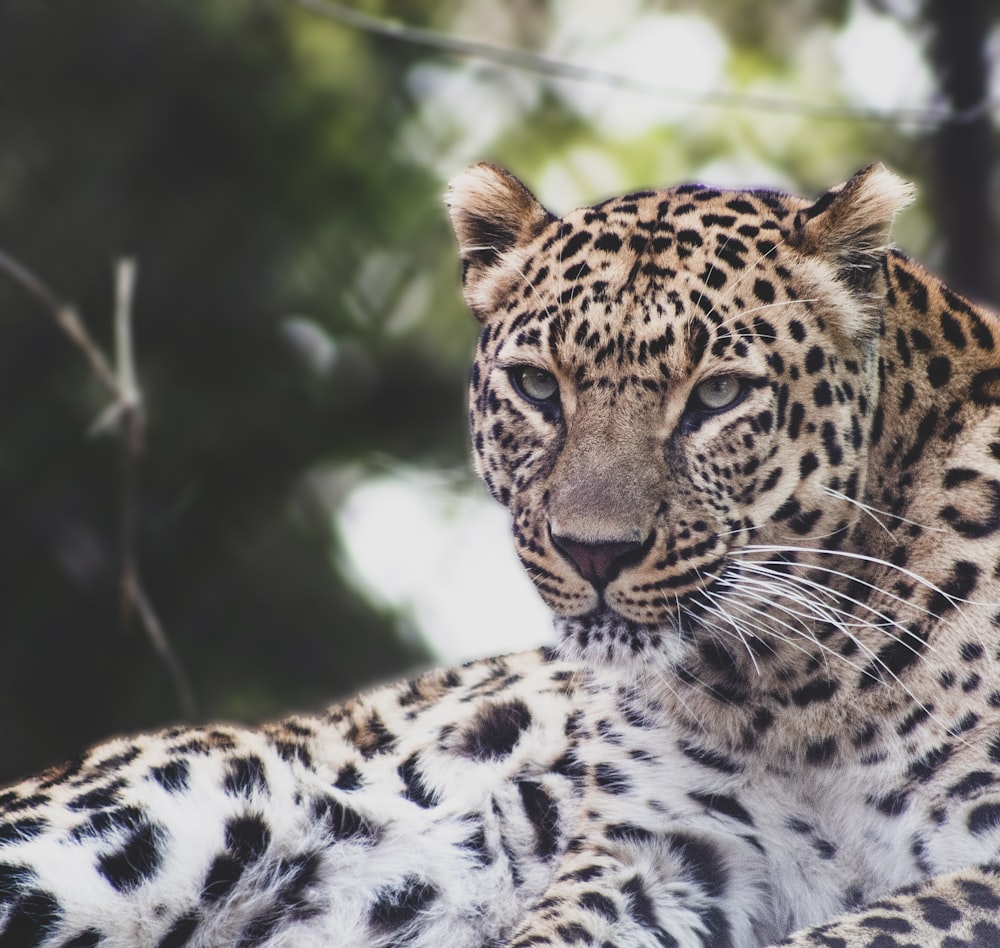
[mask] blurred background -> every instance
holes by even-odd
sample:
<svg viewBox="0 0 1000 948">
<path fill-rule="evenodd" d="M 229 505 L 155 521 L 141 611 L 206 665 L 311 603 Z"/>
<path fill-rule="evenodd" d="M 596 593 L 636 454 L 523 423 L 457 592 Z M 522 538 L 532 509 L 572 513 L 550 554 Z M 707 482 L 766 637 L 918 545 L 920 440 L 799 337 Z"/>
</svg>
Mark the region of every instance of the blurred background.
<svg viewBox="0 0 1000 948">
<path fill-rule="evenodd" d="M 505 518 L 469 473 L 464 418 L 467 365 L 476 329 L 461 307 L 456 259 L 440 199 L 446 180 L 466 164 L 485 157 L 509 166 L 556 212 L 625 190 L 695 179 L 817 193 L 877 159 L 918 183 L 921 198 L 899 223 L 898 243 L 978 299 L 998 300 L 996 155 L 1000 90 L 1000 11 L 990 0 L 906 0 L 751 3 L 746 0 L 362 0 L 344 4 L 287 0 L 98 0 L 70 5 L 4 0 L 0 4 L 0 252 L 32 271 L 57 299 L 74 304 L 98 346 L 113 351 L 114 260 L 130 255 L 139 267 L 131 320 L 142 405 L 142 452 L 125 450 L 120 426 L 91 431 L 111 400 L 90 365 L 8 260 L 0 282 L 0 781 L 61 759 L 100 737 L 186 719 L 251 720 L 318 706 L 363 686 L 424 667 L 544 643 L 550 626 L 511 553 Z M 123 561 L 135 569 L 170 646 L 169 661 L 156 650 L 133 597 L 122 601 Z"/>
</svg>

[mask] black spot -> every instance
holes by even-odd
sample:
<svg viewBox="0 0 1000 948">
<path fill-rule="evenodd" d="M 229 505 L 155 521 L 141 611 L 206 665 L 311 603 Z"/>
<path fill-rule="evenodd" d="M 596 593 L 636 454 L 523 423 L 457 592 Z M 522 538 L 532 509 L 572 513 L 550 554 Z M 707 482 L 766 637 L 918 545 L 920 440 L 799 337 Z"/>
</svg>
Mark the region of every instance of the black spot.
<svg viewBox="0 0 1000 948">
<path fill-rule="evenodd" d="M 370 842 L 377 840 L 381 834 L 380 829 L 360 814 L 354 808 L 331 797 L 324 797 L 317 800 L 313 806 L 314 816 L 324 821 L 326 827 L 336 840 Z"/>
<path fill-rule="evenodd" d="M 146 822 L 145 813 L 137 806 L 124 806 L 96 812 L 90 815 L 86 822 L 72 829 L 71 834 L 72 839 L 78 840 L 89 837 L 104 837 L 123 830 L 135 830 Z"/>
<path fill-rule="evenodd" d="M 525 812 L 535 830 L 536 854 L 545 860 L 557 853 L 559 842 L 558 826 L 559 820 L 558 806 L 538 781 L 530 780 L 519 780 L 517 786 Z"/>
<path fill-rule="evenodd" d="M 800 478 L 803 479 L 819 467 L 819 462 L 814 452 L 808 451 L 800 458 Z"/>
<path fill-rule="evenodd" d="M 581 261 L 573 264 L 566 269 L 563 275 L 563 279 L 567 281 L 576 281 L 584 278 L 591 273 L 591 268 L 585 261 Z"/>
<path fill-rule="evenodd" d="M 857 686 L 862 690 L 867 690 L 879 684 L 896 678 L 902 671 L 920 660 L 927 643 L 922 635 L 912 630 L 902 630 L 896 640 L 890 642 L 879 650 L 875 658 L 865 667 Z"/>
<path fill-rule="evenodd" d="M 822 838 L 817 838 L 812 840 L 812 844 L 817 853 L 822 859 L 827 860 L 834 858 L 837 853 L 837 847 L 831 842 Z"/>
<path fill-rule="evenodd" d="M 758 299 L 762 302 L 766 304 L 773 302 L 775 295 L 774 287 L 770 282 L 763 279 L 756 279 L 754 285 L 754 292 Z"/>
<path fill-rule="evenodd" d="M 580 943 L 587 945 L 593 944 L 593 937 L 587 929 L 581 924 L 576 922 L 571 923 L 557 924 L 555 931 L 561 942 L 568 945 Z"/>
<path fill-rule="evenodd" d="M 150 823 L 143 823 L 129 837 L 121 848 L 113 852 L 101 855 L 98 860 L 98 870 L 117 891 L 125 893 L 130 892 L 155 875 L 161 864 L 163 856 L 161 847 L 164 841 L 164 831 Z"/>
<path fill-rule="evenodd" d="M 967 826 L 970 832 L 977 836 L 991 831 L 1000 826 L 1000 803 L 983 803 L 972 809 L 967 818 Z"/>
<path fill-rule="evenodd" d="M 941 745 L 914 761 L 907 770 L 908 777 L 919 782 L 925 782 L 931 779 L 940 767 L 952 757 L 954 750 L 953 745 Z"/>
<path fill-rule="evenodd" d="M 939 417 L 936 409 L 932 408 L 926 413 L 917 426 L 916 432 L 910 448 L 903 457 L 900 463 L 903 468 L 911 467 L 919 460 L 928 444 L 932 443 L 932 436 L 937 425 Z"/>
<path fill-rule="evenodd" d="M 357 767 L 352 763 L 348 763 L 341 768 L 333 785 L 338 789 L 345 791 L 350 791 L 358 789 L 362 783 L 361 775 Z"/>
<path fill-rule="evenodd" d="M 899 815 L 905 811 L 909 803 L 909 793 L 904 790 L 896 790 L 879 797 L 866 797 L 866 802 L 880 812 L 887 816 L 894 817 Z"/>
<path fill-rule="evenodd" d="M 130 763 L 140 754 L 139 748 L 133 745 L 117 753 L 98 761 L 94 761 L 91 765 L 95 772 L 105 774 L 111 771 L 118 770 Z"/>
<path fill-rule="evenodd" d="M 678 746 L 682 753 L 689 758 L 709 768 L 728 774 L 734 774 L 740 772 L 742 768 L 731 758 L 715 751 L 691 744 L 686 741 L 679 741 Z"/>
<path fill-rule="evenodd" d="M 958 561 L 953 565 L 951 573 L 947 580 L 941 584 L 941 590 L 933 594 L 928 601 L 927 609 L 939 617 L 956 608 L 958 600 L 968 597 L 976 588 L 980 574 L 980 569 L 977 564 L 969 561 Z"/>
<path fill-rule="evenodd" d="M 965 642 L 961 644 L 960 653 L 962 660 L 968 662 L 975 661 L 983 657 L 984 653 L 984 649 L 980 642 Z"/>
<path fill-rule="evenodd" d="M 506 702 L 498 702 L 486 706 L 477 714 L 476 718 L 464 733 L 461 749 L 462 753 L 476 760 L 498 759 L 509 755 L 515 747 L 523 732 L 529 728 L 532 722 L 531 712 L 522 700 L 516 699 Z"/>
<path fill-rule="evenodd" d="M 973 926 L 972 935 L 972 944 L 980 948 L 995 948 L 995 946 L 1000 946 L 1000 927 L 990 922 L 978 922 Z M 946 939 L 944 943 L 944 948 L 950 948 Z"/>
<path fill-rule="evenodd" d="M 917 897 L 916 901 L 924 920 L 935 928 L 945 931 L 961 919 L 962 914 L 957 908 L 941 898 L 932 896 Z"/>
<path fill-rule="evenodd" d="M 948 796 L 960 799 L 968 799 L 972 797 L 980 790 L 994 785 L 996 778 L 992 772 L 984 771 L 973 771 L 953 784 L 948 789 Z"/>
<path fill-rule="evenodd" d="M 404 796 L 423 808 L 431 808 L 440 802 L 436 793 L 428 788 L 424 781 L 424 775 L 418 765 L 419 754 L 415 752 L 398 766 L 397 771 L 404 784 Z"/>
<path fill-rule="evenodd" d="M 271 743 L 274 749 L 281 759 L 287 763 L 297 762 L 307 767 L 312 767 L 312 757 L 307 747 L 297 741 L 272 738 Z"/>
<path fill-rule="evenodd" d="M 594 243 L 594 248 L 599 251 L 611 253 L 617 252 L 621 248 L 622 244 L 620 236 L 613 232 L 608 231 L 601 234 Z"/>
<path fill-rule="evenodd" d="M 615 794 L 626 793 L 630 789 L 631 783 L 627 776 L 611 764 L 602 762 L 597 764 L 594 771 L 595 782 L 604 792 Z"/>
<path fill-rule="evenodd" d="M 945 339 L 952 344 L 955 348 L 964 349 L 967 343 L 966 337 L 958 321 L 946 310 L 941 313 L 940 320 L 941 328 Z"/>
<path fill-rule="evenodd" d="M 248 755 L 247 757 L 235 758 L 229 761 L 229 765 L 224 780 L 224 788 L 227 794 L 235 796 L 249 796 L 256 792 L 264 794 L 269 794 L 263 761 L 257 755 Z"/>
<path fill-rule="evenodd" d="M 718 289 L 725 285 L 727 278 L 725 272 L 721 269 L 710 264 L 701 275 L 700 278 L 706 285 L 713 289 Z"/>
<path fill-rule="evenodd" d="M 364 721 L 353 723 L 347 734 L 347 738 L 360 750 L 365 759 L 369 759 L 378 754 L 391 751 L 395 746 L 397 737 L 390 732 L 379 714 L 373 711 Z"/>
<path fill-rule="evenodd" d="M 972 906 L 990 910 L 995 912 L 1000 906 L 1000 900 L 992 890 L 984 884 L 968 880 L 958 879 L 955 884 L 962 890 L 965 897 Z"/>
<path fill-rule="evenodd" d="M 836 425 L 831 421 L 827 421 L 823 423 L 821 434 L 822 441 L 829 463 L 833 466 L 837 466 L 842 462 L 843 456 L 843 452 L 839 443 Z"/>
<path fill-rule="evenodd" d="M 60 922 L 63 913 L 55 896 L 48 892 L 35 890 L 28 893 L 17 904 L 7 919 L 6 925 L 1 933 L 3 945 L 18 948 L 22 946 L 34 946 L 42 944 Z"/>
<path fill-rule="evenodd" d="M 717 227 L 728 228 L 732 227 L 735 223 L 736 219 L 734 215 L 721 215 L 713 213 L 706 213 L 701 216 L 702 224 L 705 228 L 717 226 Z M 707 200 L 708 198 L 698 195 L 695 200 Z"/>
<path fill-rule="evenodd" d="M 980 406 L 988 406 L 1000 404 L 1000 368 L 993 368 L 981 371 L 974 377 L 970 386 L 970 394 L 973 401 Z"/>
<path fill-rule="evenodd" d="M 578 231 L 560 248 L 559 257 L 560 260 L 567 260 L 572 257 L 582 249 L 585 245 L 591 241 L 592 235 L 587 231 Z"/>
<path fill-rule="evenodd" d="M 0 863 L 0 904 L 7 903 L 17 900 L 21 894 L 37 881 L 37 877 L 33 870 L 26 866 L 6 863 Z"/>
<path fill-rule="evenodd" d="M 193 910 L 178 919 L 162 939 L 157 943 L 156 948 L 180 948 L 189 943 L 197 928 L 200 920 L 198 913 Z"/>
<path fill-rule="evenodd" d="M 429 908 L 439 895 L 438 891 L 434 886 L 415 875 L 408 875 L 399 887 L 380 889 L 369 913 L 369 926 L 382 937 L 395 932 L 413 923 L 422 912 Z"/>
<path fill-rule="evenodd" d="M 740 214 L 755 214 L 757 210 L 755 206 L 748 200 L 740 198 L 735 198 L 726 202 L 726 206 L 730 209 Z"/>
<path fill-rule="evenodd" d="M 835 694 L 839 687 L 839 682 L 833 679 L 820 678 L 809 682 L 792 693 L 792 700 L 797 706 L 804 707 L 815 702 L 827 701 Z"/>
<path fill-rule="evenodd" d="M 647 929 L 656 928 L 656 918 L 653 903 L 646 890 L 639 876 L 633 876 L 622 885 L 621 890 L 629 902 L 629 912 L 639 925 Z"/>
<path fill-rule="evenodd" d="M 691 791 L 687 794 L 691 799 L 712 810 L 733 818 L 749 826 L 753 826 L 754 822 L 749 812 L 735 798 L 727 794 L 696 791 Z"/>
<path fill-rule="evenodd" d="M 817 408 L 824 408 L 828 405 L 833 405 L 833 389 L 830 388 L 830 383 L 825 379 L 821 379 L 813 390 L 813 401 Z"/>
<path fill-rule="evenodd" d="M 926 707 L 917 708 L 904 718 L 896 728 L 897 733 L 901 736 L 905 736 L 910 733 L 930 718 L 931 709 Z"/>
<path fill-rule="evenodd" d="M 0 824 L 0 846 L 15 842 L 25 841 L 37 837 L 48 827 L 50 821 L 41 817 L 26 817 L 21 819 Z"/>
<path fill-rule="evenodd" d="M 241 816 L 230 818 L 225 825 L 225 842 L 227 850 L 243 864 L 251 864 L 262 856 L 270 844 L 271 832 L 260 816 Z"/>
<path fill-rule="evenodd" d="M 906 919 L 897 917 L 870 915 L 861 919 L 860 924 L 864 927 L 886 932 L 890 932 L 902 934 L 908 933 L 912 931 L 912 926 Z"/>
<path fill-rule="evenodd" d="M 154 767 L 150 770 L 150 776 L 166 790 L 171 793 L 175 793 L 187 790 L 189 785 L 189 762 L 185 759 L 175 759 L 163 765 Z"/>
<path fill-rule="evenodd" d="M 217 901 L 229 895 L 240 879 L 244 871 L 244 865 L 231 855 L 218 855 L 210 865 L 201 892 L 201 901 L 210 903 Z"/>
<path fill-rule="evenodd" d="M 679 856 L 692 879 L 704 889 L 706 895 L 714 899 L 723 896 L 728 882 L 728 876 L 724 867 L 724 862 L 717 847 L 698 837 L 681 833 L 669 833 L 665 838 L 673 852 Z"/>
<path fill-rule="evenodd" d="M 823 368 L 826 360 L 824 350 L 819 346 L 812 346 L 806 355 L 805 366 L 807 374 L 814 374 Z"/>
<path fill-rule="evenodd" d="M 106 785 L 94 788 L 74 798 L 68 805 L 71 810 L 93 810 L 111 807 L 116 805 L 119 799 L 119 790 L 125 785 L 125 781 L 119 778 Z"/>
<path fill-rule="evenodd" d="M 619 914 L 614 902 L 608 897 L 597 891 L 589 891 L 582 894 L 579 898 L 579 905 L 586 910 L 593 912 L 612 922 L 617 921 Z"/>
<path fill-rule="evenodd" d="M 836 739 L 831 736 L 819 740 L 807 743 L 805 759 L 807 763 L 815 765 L 824 765 L 829 763 L 834 757 L 836 753 L 837 747 Z"/>
<path fill-rule="evenodd" d="M 945 385 L 950 380 L 951 374 L 951 364 L 948 358 L 942 356 L 938 356 L 931 359 L 928 364 L 927 371 L 927 376 L 930 383 L 933 388 L 939 388 Z"/>
<path fill-rule="evenodd" d="M 1000 527 L 1000 483 L 996 480 L 984 481 L 983 489 L 989 493 L 989 498 L 981 497 L 976 505 L 979 515 L 974 518 L 967 517 L 953 505 L 948 505 L 940 510 L 940 516 L 959 534 L 970 539 L 978 539 L 995 534 Z"/>
<path fill-rule="evenodd" d="M 46 805 L 51 799 L 49 795 L 44 793 L 36 793 L 21 797 L 16 791 L 8 791 L 0 794 L 0 809 L 9 814 Z"/>
</svg>

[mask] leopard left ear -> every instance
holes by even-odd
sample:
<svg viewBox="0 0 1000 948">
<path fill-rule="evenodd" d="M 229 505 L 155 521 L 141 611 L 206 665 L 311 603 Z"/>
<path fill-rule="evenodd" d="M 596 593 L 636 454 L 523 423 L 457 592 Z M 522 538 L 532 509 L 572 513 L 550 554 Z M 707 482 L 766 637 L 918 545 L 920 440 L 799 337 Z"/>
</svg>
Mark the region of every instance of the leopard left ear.
<svg viewBox="0 0 1000 948">
<path fill-rule="evenodd" d="M 494 270 L 501 267 L 506 254 L 535 237 L 554 217 L 515 176 L 493 164 L 483 162 L 469 167 L 450 183 L 445 199 L 463 263 L 463 284 L 466 301 L 476 318 L 483 322 L 488 317 L 492 302 L 488 288 Z"/>
<path fill-rule="evenodd" d="M 797 213 L 789 242 L 803 253 L 822 258 L 834 266 L 839 280 L 863 302 L 878 295 L 882 279 L 881 264 L 890 246 L 890 235 L 895 216 L 914 199 L 915 188 L 879 163 L 874 163 L 861 170 L 846 182 L 828 191 L 813 204 Z M 871 325 L 859 328 L 863 331 L 871 330 Z"/>
</svg>

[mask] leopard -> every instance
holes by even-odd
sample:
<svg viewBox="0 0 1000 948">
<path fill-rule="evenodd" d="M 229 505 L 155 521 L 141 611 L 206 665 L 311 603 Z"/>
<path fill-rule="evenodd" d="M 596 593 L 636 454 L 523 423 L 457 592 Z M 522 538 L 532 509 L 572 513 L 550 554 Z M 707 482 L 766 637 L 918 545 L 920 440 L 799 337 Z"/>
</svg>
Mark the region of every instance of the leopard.
<svg viewBox="0 0 1000 948">
<path fill-rule="evenodd" d="M 489 492 L 508 509 L 515 552 L 554 617 L 551 646 L 432 671 L 331 706 L 262 725 L 182 725 L 112 740 L 0 792 L 0 946 L 358 946 L 674 948 L 1000 946 L 1000 323 L 996 314 L 957 293 L 891 244 L 892 225 L 914 189 L 879 163 L 812 199 L 773 189 L 688 185 L 632 193 L 556 216 L 507 170 L 482 162 L 457 175 L 445 199 L 461 257 L 464 301 L 480 328 L 469 383 L 473 463 Z"/>
</svg>

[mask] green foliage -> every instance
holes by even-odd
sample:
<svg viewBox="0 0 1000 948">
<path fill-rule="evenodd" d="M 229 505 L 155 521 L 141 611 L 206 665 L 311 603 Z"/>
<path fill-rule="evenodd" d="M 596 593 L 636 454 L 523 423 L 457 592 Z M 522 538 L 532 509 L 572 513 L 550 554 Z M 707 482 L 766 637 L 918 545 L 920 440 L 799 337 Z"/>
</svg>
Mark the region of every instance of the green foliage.
<svg viewBox="0 0 1000 948">
<path fill-rule="evenodd" d="M 76 304 L 105 343 L 110 326 L 110 260 L 131 253 L 140 264 L 134 323 L 149 424 L 141 471 L 140 558 L 147 586 L 207 714 L 262 714 L 310 704 L 411 666 L 425 655 L 418 644 L 399 640 L 393 619 L 361 601 L 332 566 L 333 537 L 326 516 L 303 510 L 303 475 L 316 466 L 384 451 L 453 462 L 462 456 L 462 378 L 427 351 L 386 336 L 372 320 L 352 316 L 345 291 L 370 252 L 402 253 L 426 227 L 422 211 L 437 202 L 438 183 L 392 154 L 404 64 L 378 58 L 355 36 L 331 36 L 326 58 L 310 57 L 298 36 L 305 24 L 284 5 L 263 2 L 38 4 L 6 3 L 0 13 L 0 124 L 5 130 L 0 186 L 0 243 Z M 107 732 L 156 724 L 179 713 L 164 672 L 136 627 L 124 635 L 118 617 L 119 458 L 114 439 L 85 437 L 103 403 L 83 361 L 37 304 L 6 279 L 0 281 L 4 344 L 0 351 L 0 600 L 4 603 L 0 757 L 5 775 L 53 761 Z M 287 338 L 287 317 L 304 313 L 335 342 L 343 363 L 326 376 L 311 370 Z"/>
<path fill-rule="evenodd" d="M 403 633 L 404 619 L 365 601 L 343 577 L 322 473 L 384 460 L 452 467 L 465 464 L 463 409 L 467 354 L 476 330 L 461 310 L 453 252 L 441 205 L 442 183 L 466 161 L 489 157 L 508 164 L 555 206 L 736 167 L 806 192 L 820 190 L 877 157 L 926 183 L 921 129 L 741 106 L 746 95 L 843 104 L 831 43 L 854 9 L 842 0 L 805 4 L 749 4 L 742 0 L 610 4 L 523 0 L 503 5 L 413 0 L 355 2 L 354 9 L 492 42 L 554 52 L 607 72 L 622 71 L 612 43 L 655 14 L 706 18 L 706 46 L 722 47 L 724 63 L 713 80 L 733 101 L 691 108 L 601 83 L 558 81 L 361 33 L 280 0 L 97 0 L 69 5 L 7 0 L 0 8 L 0 247 L 32 268 L 60 295 L 75 302 L 103 346 L 110 347 L 111 259 L 129 253 L 139 264 L 134 330 L 147 419 L 136 546 L 146 587 L 193 682 L 203 715 L 253 718 L 312 705 L 430 659 L 422 643 Z M 105 403 L 82 358 L 33 299 L 0 274 L 0 602 L 4 603 L 0 671 L 0 779 L 59 759 L 99 736 L 174 720 L 180 713 L 167 676 L 138 628 L 122 631 L 119 614 L 120 446 L 114 438 L 85 434 Z M 903 244 L 919 254 L 929 248 L 932 229 L 926 203 L 904 220 Z M 619 120 L 638 105 L 658 117 L 631 127 Z M 660 70 L 683 51 L 664 49 Z M 625 62 L 648 76 L 651 62 Z M 677 82 L 694 92 L 697 76 Z"/>
</svg>

